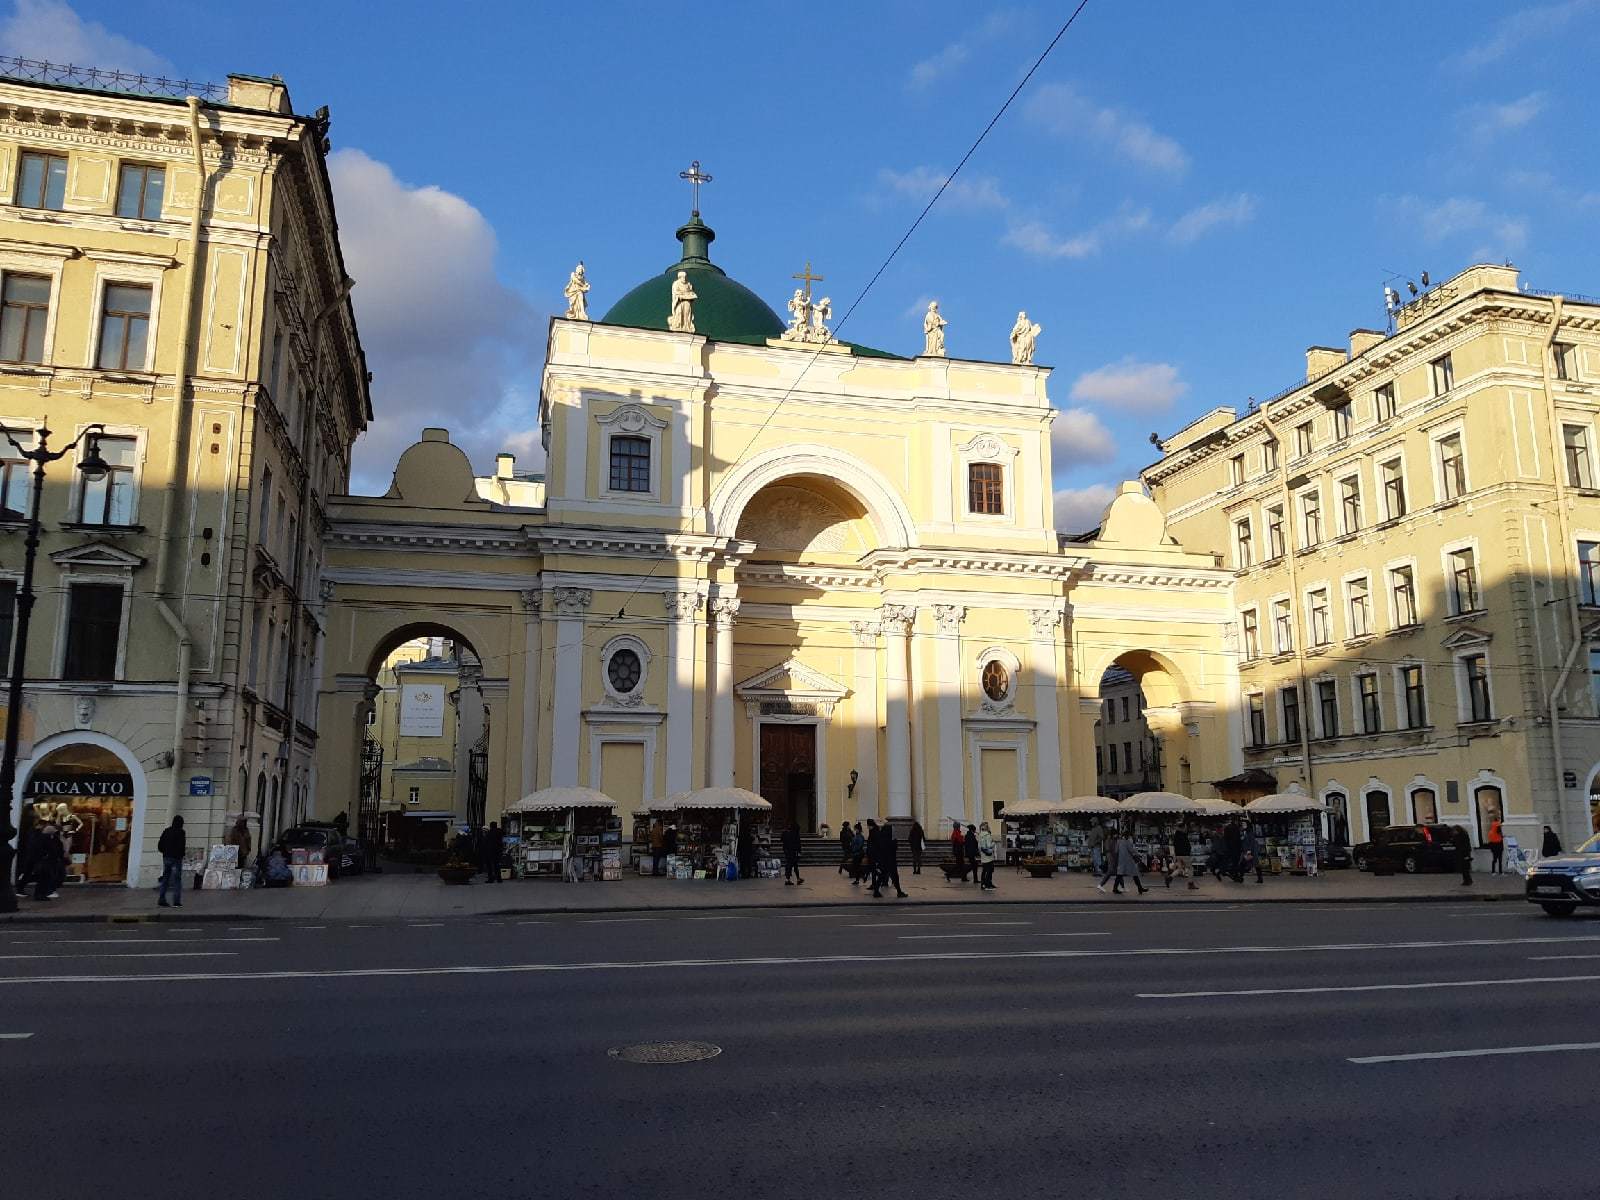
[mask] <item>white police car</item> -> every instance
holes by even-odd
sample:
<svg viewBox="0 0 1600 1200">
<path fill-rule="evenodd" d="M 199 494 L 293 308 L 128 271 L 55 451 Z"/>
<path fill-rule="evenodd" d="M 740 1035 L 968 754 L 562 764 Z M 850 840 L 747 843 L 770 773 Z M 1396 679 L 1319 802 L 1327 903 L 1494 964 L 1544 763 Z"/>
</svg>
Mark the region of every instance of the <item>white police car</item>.
<svg viewBox="0 0 1600 1200">
<path fill-rule="evenodd" d="M 1526 883 L 1526 899 L 1542 907 L 1546 913 L 1555 916 L 1569 916 L 1581 906 L 1600 906 L 1600 834 L 1596 834 L 1572 852 L 1538 860 L 1529 867 Z"/>
</svg>

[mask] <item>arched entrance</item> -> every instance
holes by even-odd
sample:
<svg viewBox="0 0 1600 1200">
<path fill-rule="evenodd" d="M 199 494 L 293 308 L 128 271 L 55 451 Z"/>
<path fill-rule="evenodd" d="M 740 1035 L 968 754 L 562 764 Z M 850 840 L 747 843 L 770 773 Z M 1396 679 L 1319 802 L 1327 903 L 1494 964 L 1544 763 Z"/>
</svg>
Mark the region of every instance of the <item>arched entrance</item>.
<svg viewBox="0 0 1600 1200">
<path fill-rule="evenodd" d="M 1099 709 L 1095 727 L 1097 793 L 1119 798 L 1143 791 L 1168 790 L 1192 796 L 1195 783 L 1194 758 L 1190 751 L 1191 715 L 1183 711 L 1188 699 L 1175 667 L 1156 652 L 1140 649 L 1119 653 L 1101 672 L 1098 691 Z"/>
<path fill-rule="evenodd" d="M 40 823 L 54 824 L 61 832 L 68 859 L 68 882 L 137 884 L 140 866 L 137 849 L 146 814 L 146 780 L 136 757 L 121 742 L 91 730 L 60 733 L 37 743 L 32 757 L 18 767 L 19 786 L 13 805 L 13 820 L 25 839 Z"/>
</svg>

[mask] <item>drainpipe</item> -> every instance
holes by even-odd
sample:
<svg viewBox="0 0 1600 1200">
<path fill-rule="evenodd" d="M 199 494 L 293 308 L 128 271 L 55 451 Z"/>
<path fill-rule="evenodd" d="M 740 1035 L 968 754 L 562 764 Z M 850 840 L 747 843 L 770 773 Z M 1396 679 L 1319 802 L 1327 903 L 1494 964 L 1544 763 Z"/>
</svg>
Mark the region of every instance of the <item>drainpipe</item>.
<svg viewBox="0 0 1600 1200">
<path fill-rule="evenodd" d="M 154 579 L 157 610 L 177 638 L 176 697 L 172 755 L 173 805 L 177 805 L 179 780 L 183 763 L 183 745 L 189 689 L 192 637 L 178 612 L 169 604 L 166 583 L 169 553 L 176 514 L 182 453 L 188 426 L 188 366 L 193 330 L 193 306 L 200 265 L 200 237 L 207 178 L 201 145 L 198 97 L 187 96 L 191 148 L 197 172 L 197 185 L 188 234 L 189 261 L 186 268 L 174 386 L 174 411 L 167 460 L 172 467 L 165 488 Z"/>
<path fill-rule="evenodd" d="M 1315 798 L 1314 772 L 1309 733 L 1310 699 L 1307 693 L 1307 676 L 1304 649 L 1305 630 L 1299 624 L 1303 615 L 1299 590 L 1295 533 L 1296 516 L 1287 473 L 1288 458 L 1285 441 L 1278 436 L 1279 430 L 1263 407 L 1262 416 L 1270 437 L 1277 442 L 1279 479 L 1284 515 L 1284 555 L 1289 571 L 1291 590 L 1292 641 L 1296 662 L 1299 702 L 1299 737 L 1307 794 Z"/>
<path fill-rule="evenodd" d="M 1563 558 L 1574 551 L 1567 501 L 1564 449 L 1555 401 L 1551 366 L 1553 350 L 1562 318 L 1563 297 L 1551 297 L 1552 318 L 1541 356 L 1541 364 L 1554 475 L 1558 534 Z M 1551 739 L 1552 765 L 1557 824 L 1565 822 L 1563 757 L 1560 700 L 1583 645 L 1581 612 L 1577 592 L 1569 586 L 1566 598 L 1572 637 L 1572 641 L 1555 683 L 1548 696 L 1547 707 Z M 1575 835 L 1575 829 L 1563 830 L 1570 836 Z"/>
</svg>

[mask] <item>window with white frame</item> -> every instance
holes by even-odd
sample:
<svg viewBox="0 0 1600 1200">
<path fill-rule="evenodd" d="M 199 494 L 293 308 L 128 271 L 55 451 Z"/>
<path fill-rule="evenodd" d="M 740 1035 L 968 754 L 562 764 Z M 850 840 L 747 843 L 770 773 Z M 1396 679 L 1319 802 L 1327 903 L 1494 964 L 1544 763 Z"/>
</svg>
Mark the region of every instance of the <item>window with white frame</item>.
<svg viewBox="0 0 1600 1200">
<path fill-rule="evenodd" d="M 1289 599 L 1283 598 L 1272 601 L 1272 615 L 1274 635 L 1274 649 L 1277 654 L 1291 653 L 1294 649 L 1293 638 L 1291 604 Z"/>
<path fill-rule="evenodd" d="M 1349 475 L 1338 481 L 1341 532 L 1347 534 L 1358 532 L 1361 527 L 1361 488 L 1359 475 Z"/>
<path fill-rule="evenodd" d="M 1367 576 L 1349 579 L 1346 585 L 1348 637 L 1357 638 L 1369 636 L 1373 631 L 1371 607 L 1370 582 Z"/>
<path fill-rule="evenodd" d="M 1438 821 L 1437 792 L 1432 787 L 1415 787 L 1411 793 L 1412 812 L 1414 821 L 1419 824 L 1434 824 Z"/>
<path fill-rule="evenodd" d="M 269 541 L 271 531 L 270 516 L 270 503 L 274 494 L 273 485 L 273 473 L 270 467 L 263 467 L 261 484 L 258 490 L 259 508 L 257 538 L 259 543 L 266 545 Z"/>
<path fill-rule="evenodd" d="M 119 584 L 95 583 L 71 583 L 67 589 L 68 612 L 62 678 L 68 680 L 107 681 L 115 679 L 119 654 L 125 589 Z"/>
<path fill-rule="evenodd" d="M 1467 720 L 1473 722 L 1486 722 L 1493 719 L 1489 681 L 1487 656 L 1480 651 L 1460 656 L 1458 663 L 1460 682 L 1464 687 L 1465 695 L 1464 714 Z"/>
<path fill-rule="evenodd" d="M 1245 480 L 1245 458 L 1242 453 L 1231 457 L 1229 461 L 1229 471 L 1230 483 L 1235 486 L 1242 484 Z"/>
<path fill-rule="evenodd" d="M 1396 668 L 1406 729 L 1416 729 L 1426 727 L 1427 721 L 1424 669 L 1421 664 L 1404 664 Z"/>
<path fill-rule="evenodd" d="M 115 526 L 130 526 L 136 523 L 135 471 L 137 460 L 137 438 L 124 436 L 101 436 L 98 440 L 101 456 L 107 467 L 104 475 L 94 480 L 79 472 L 77 506 L 78 520 L 84 525 Z"/>
<path fill-rule="evenodd" d="M 1328 589 L 1320 588 L 1307 592 L 1307 616 L 1309 641 L 1312 646 L 1327 646 L 1332 640 Z"/>
<path fill-rule="evenodd" d="M 1577 545 L 1578 549 L 1578 566 L 1581 603 L 1588 605 L 1600 605 L 1600 542 L 1590 541 L 1579 541 Z M 10 507 L 9 490 L 8 485 L 6 506 Z"/>
<path fill-rule="evenodd" d="M 1578 348 L 1574 344 L 1557 342 L 1552 344 L 1553 365 L 1556 379 L 1563 381 L 1574 381 L 1578 378 L 1577 363 Z"/>
<path fill-rule="evenodd" d="M 1414 568 L 1408 564 L 1389 569 L 1389 578 L 1393 621 L 1397 629 L 1417 624 L 1419 619 Z"/>
<path fill-rule="evenodd" d="M 1337 738 L 1340 734 L 1340 728 L 1337 689 L 1336 681 L 1330 680 L 1320 680 L 1315 683 L 1321 736 L 1325 739 Z"/>
<path fill-rule="evenodd" d="M 607 698 L 612 704 L 635 705 L 641 701 L 651 655 L 646 644 L 630 634 L 611 639 L 601 650 L 602 679 Z"/>
<path fill-rule="evenodd" d="M 1269 561 L 1281 558 L 1285 552 L 1284 508 L 1281 504 L 1268 507 L 1266 511 L 1267 539 L 1267 556 Z"/>
<path fill-rule="evenodd" d="M 1236 567 L 1240 569 L 1249 568 L 1253 562 L 1253 541 L 1252 524 L 1249 517 L 1237 519 L 1234 525 Z"/>
<path fill-rule="evenodd" d="M 1264 696 L 1260 693 L 1252 693 L 1247 698 L 1247 702 L 1249 721 L 1250 745 L 1254 747 L 1267 745 L 1267 734 Z"/>
<path fill-rule="evenodd" d="M 609 486 L 611 491 L 648 493 L 651 489 L 651 443 L 649 438 L 632 435 L 613 435 L 609 440 Z"/>
<path fill-rule="evenodd" d="M 1475 550 L 1470 547 L 1464 547 L 1448 553 L 1452 609 L 1455 614 L 1475 612 L 1481 606 Z"/>
<path fill-rule="evenodd" d="M 1280 689 L 1280 703 L 1282 720 L 1283 740 L 1290 743 L 1299 741 L 1301 736 L 1300 717 L 1300 697 L 1298 688 L 1293 686 Z"/>
<path fill-rule="evenodd" d="M 1407 512 L 1406 494 L 1403 461 L 1399 456 L 1379 464 L 1379 470 L 1383 490 L 1384 520 L 1394 520 L 1405 516 Z"/>
<path fill-rule="evenodd" d="M 49 276 L 6 272 L 0 291 L 0 361 L 22 364 L 40 364 L 44 362 L 46 332 L 51 298 L 52 282 Z"/>
<path fill-rule="evenodd" d="M 1589 488 L 1593 486 L 1593 473 L 1588 425 L 1563 424 L 1562 428 L 1565 465 L 1568 486 L 1576 488 Z"/>
<path fill-rule="evenodd" d="M 1313 448 L 1313 422 L 1307 421 L 1296 426 L 1294 430 L 1296 457 L 1304 457 L 1310 455 Z"/>
<path fill-rule="evenodd" d="M 1374 390 L 1374 414 L 1376 422 L 1383 422 L 1393 418 L 1396 412 L 1395 388 L 1392 382 L 1381 385 Z"/>
<path fill-rule="evenodd" d="M 669 422 L 641 404 L 627 403 L 594 419 L 600 431 L 605 487 L 604 494 L 632 501 L 658 499 L 662 488 L 662 443 Z"/>
<path fill-rule="evenodd" d="M 1323 534 L 1322 512 L 1320 492 L 1316 487 L 1301 493 L 1299 498 L 1301 513 L 1301 549 L 1309 549 L 1320 544 Z"/>
<path fill-rule="evenodd" d="M 119 217 L 152 220 L 160 219 L 162 214 L 165 179 L 165 167 L 157 165 L 124 163 L 120 166 L 115 215 Z"/>
<path fill-rule="evenodd" d="M 35 152 L 24 152 L 20 157 L 15 203 L 20 207 L 57 211 L 63 211 L 68 160 L 65 156 Z"/>
<path fill-rule="evenodd" d="M 1442 396 L 1454 387 L 1453 366 L 1451 355 L 1447 353 L 1431 361 L 1430 366 L 1430 374 L 1434 396 Z"/>
<path fill-rule="evenodd" d="M 1378 675 L 1371 673 L 1364 673 L 1356 676 L 1363 734 L 1375 734 L 1381 731 L 1381 709 L 1379 693 Z"/>
<path fill-rule="evenodd" d="M 1333 406 L 1331 410 L 1334 436 L 1336 440 L 1343 440 L 1350 437 L 1353 425 L 1353 414 L 1351 401 L 1347 399 Z"/>
<path fill-rule="evenodd" d="M 32 481 L 30 476 L 34 465 L 19 453 L 4 436 L 0 436 L 0 511 L 0 515 L 13 520 L 25 517 L 29 511 Z M 10 428 L 3 430 L 25 450 L 33 450 L 36 444 L 36 434 L 32 430 Z"/>
<path fill-rule="evenodd" d="M 1280 453 L 1278 440 L 1270 437 L 1263 444 L 1262 450 L 1263 468 L 1265 472 L 1277 471 L 1280 464 Z"/>
<path fill-rule="evenodd" d="M 1461 433 L 1453 433 L 1438 439 L 1435 444 L 1438 459 L 1441 499 L 1447 501 L 1459 499 L 1467 491 L 1466 484 L 1463 445 Z"/>
<path fill-rule="evenodd" d="M 1241 612 L 1241 625 L 1243 654 L 1246 660 L 1253 660 L 1260 657 L 1260 642 L 1258 614 L 1254 607 Z"/>
<path fill-rule="evenodd" d="M 149 326 L 151 313 L 152 286 L 123 283 L 108 283 L 103 294 L 96 366 L 103 369 L 142 371 L 147 368 Z"/>
</svg>

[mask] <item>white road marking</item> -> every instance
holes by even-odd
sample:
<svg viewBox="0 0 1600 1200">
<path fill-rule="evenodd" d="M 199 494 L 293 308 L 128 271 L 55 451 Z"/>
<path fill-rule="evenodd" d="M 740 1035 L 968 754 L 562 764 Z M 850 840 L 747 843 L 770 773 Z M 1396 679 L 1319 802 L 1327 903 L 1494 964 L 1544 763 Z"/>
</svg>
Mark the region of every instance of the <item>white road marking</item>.
<svg viewBox="0 0 1600 1200">
<path fill-rule="evenodd" d="M 1520 918 L 1534 919 L 1539 915 L 1528 911 L 1517 911 L 1507 912 L 1503 911 L 1491 912 L 1475 911 L 1471 912 L 1455 912 L 1444 914 L 1451 919 Z"/>
<path fill-rule="evenodd" d="M 1061 938 L 1106 937 L 1113 936 L 1109 931 L 1073 931 L 1069 932 L 1048 932 L 1037 935 L 1042 937 Z M 1005 935 L 1009 936 L 1035 936 L 1033 935 Z"/>
<path fill-rule="evenodd" d="M 859 929 L 880 928 L 925 927 L 936 924 L 937 922 L 915 921 L 907 922 L 885 922 L 861 923 L 844 926 L 844 928 L 855 928 Z"/>
<path fill-rule="evenodd" d="M 409 923 L 409 927 L 416 928 L 425 928 L 442 927 L 444 923 L 440 922 L 426 923 L 413 922 Z"/>
<path fill-rule="evenodd" d="M 1580 954 L 1560 955 L 1530 956 L 1528 961 L 1563 961 L 1600 959 L 1600 955 Z"/>
<path fill-rule="evenodd" d="M 662 917 L 624 917 L 622 918 L 603 918 L 582 920 L 574 923 L 585 925 L 590 924 L 635 923 L 647 923 L 663 921 L 669 919 Z M 519 922 L 519 924 L 530 924 L 543 922 Z"/>
<path fill-rule="evenodd" d="M 277 970 L 273 971 L 123 975 L 0 976 L 0 987 L 16 984 L 253 981 L 299 979 L 368 978 L 657 970 L 683 968 L 820 965 L 880 966 L 885 964 L 939 961 L 971 962 L 976 956 L 991 960 L 1051 960 L 1138 957 L 1329 952 L 1364 950 L 1471 947 L 1590 941 L 1600 941 L 1600 935 L 1417 942 L 1332 944 L 1311 946 L 1252 946 L 1085 950 L 1021 950 L 988 952 L 980 955 L 952 950 L 891 955 L 855 954 L 554 963 L 417 967 Z M 1474 986 L 1483 983 L 1520 983 L 1596 981 L 1600 975 L 1409 985 L 1374 985 L 1364 988 L 1282 989 L 1286 993 Z M 1244 995 L 1252 992 L 1221 993 L 1152 993 L 1156 997 L 1193 994 Z"/>
<path fill-rule="evenodd" d="M 1202 914 L 1237 910 L 1246 906 L 1240 905 L 1207 906 L 1187 905 L 1182 907 L 1138 909 L 1109 906 L 1096 903 L 1092 907 L 1070 910 L 1044 910 L 1043 915 L 1058 915 L 1095 917 L 1139 915 L 1146 916 L 1164 916 L 1178 913 L 1189 914 Z"/>
<path fill-rule="evenodd" d="M 117 951 L 102 953 L 91 951 L 80 952 L 27 954 L 10 954 L 0 955 L 0 961 L 12 961 L 67 958 L 170 958 L 239 956 L 237 951 L 183 951 L 133 952 Z"/>
<path fill-rule="evenodd" d="M 325 925 L 305 925 L 296 927 L 303 930 L 323 930 L 327 928 Z"/>
<path fill-rule="evenodd" d="M 167 945 L 181 943 L 246 943 L 279 942 L 280 938 L 273 936 L 247 936 L 243 937 L 193 937 L 171 938 L 125 937 L 58 939 L 48 944 L 112 945 L 121 944 L 148 945 Z M 23 943 L 30 946 L 42 943 Z"/>
<path fill-rule="evenodd" d="M 961 939 L 990 939 L 998 937 L 1013 936 L 1018 935 L 982 933 L 935 933 L 937 934 L 899 935 L 897 940 L 938 940 Z"/>
<path fill-rule="evenodd" d="M 974 926 L 1028 926 L 1034 923 L 1028 920 L 984 920 L 982 921 L 966 921 L 962 922 L 963 927 Z"/>
<path fill-rule="evenodd" d="M 682 919 L 690 921 L 723 921 L 745 919 L 749 919 L 744 915 L 741 914 L 737 915 L 727 915 L 695 916 L 687 917 Z"/>
<path fill-rule="evenodd" d="M 23 1040 L 28 1039 L 35 1035 L 31 1032 L 10 1032 L 8 1033 L 0 1033 L 0 1040 Z"/>
<path fill-rule="evenodd" d="M 230 932 L 261 932 L 262 926 L 233 926 L 225 928 Z"/>
<path fill-rule="evenodd" d="M 1590 1042 L 1489 1048 L 1357 1057 L 1347 1058 L 1348 1062 L 1361 1065 L 1401 1062 L 1511 1055 L 1600 1050 L 1600 1042 Z"/>
<path fill-rule="evenodd" d="M 519 920 L 514 923 L 519 926 L 534 925 L 539 925 L 548 924 L 549 922 L 541 920 Z M 359 926 L 362 928 L 366 928 L 366 926 Z"/>
<path fill-rule="evenodd" d="M 1596 981 L 1600 974 L 1559 977 L 1532 977 L 1356 985 L 1171 992 L 1137 993 L 1136 998 L 1159 999 L 1271 996 L 1451 989 Z"/>
</svg>

